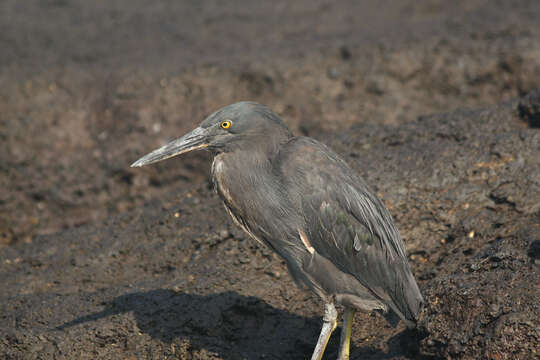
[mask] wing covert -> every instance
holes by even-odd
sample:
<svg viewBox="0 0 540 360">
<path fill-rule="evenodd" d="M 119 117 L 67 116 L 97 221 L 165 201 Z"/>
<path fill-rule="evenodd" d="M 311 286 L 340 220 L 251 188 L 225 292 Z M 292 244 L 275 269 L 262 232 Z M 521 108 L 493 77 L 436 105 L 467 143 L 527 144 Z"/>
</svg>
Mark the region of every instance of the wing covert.
<svg viewBox="0 0 540 360">
<path fill-rule="evenodd" d="M 315 251 L 328 259 L 342 271 L 352 275 L 364 286 L 380 299 L 386 303 L 405 320 L 415 318 L 422 299 L 415 281 L 410 271 L 403 242 L 388 211 L 360 177 L 337 155 L 321 143 L 308 138 L 296 138 L 290 144 L 286 155 L 280 157 L 280 171 L 286 174 L 282 178 L 289 182 L 284 187 L 288 192 L 288 196 L 304 217 L 306 234 Z"/>
</svg>

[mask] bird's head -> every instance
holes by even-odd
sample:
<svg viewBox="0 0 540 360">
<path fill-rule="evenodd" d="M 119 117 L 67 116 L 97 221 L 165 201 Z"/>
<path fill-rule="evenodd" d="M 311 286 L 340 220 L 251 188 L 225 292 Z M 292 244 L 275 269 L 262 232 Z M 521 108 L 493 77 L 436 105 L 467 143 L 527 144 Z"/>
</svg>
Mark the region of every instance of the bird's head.
<svg viewBox="0 0 540 360">
<path fill-rule="evenodd" d="M 293 136 L 291 132 L 281 118 L 266 106 L 252 102 L 239 102 L 222 108 L 209 116 L 195 129 L 181 137 L 176 139 L 144 156 L 130 166 L 139 167 L 153 163 L 195 150 L 207 149 L 215 153 L 228 152 L 239 150 L 254 150 L 261 149 L 268 150 Z"/>
</svg>

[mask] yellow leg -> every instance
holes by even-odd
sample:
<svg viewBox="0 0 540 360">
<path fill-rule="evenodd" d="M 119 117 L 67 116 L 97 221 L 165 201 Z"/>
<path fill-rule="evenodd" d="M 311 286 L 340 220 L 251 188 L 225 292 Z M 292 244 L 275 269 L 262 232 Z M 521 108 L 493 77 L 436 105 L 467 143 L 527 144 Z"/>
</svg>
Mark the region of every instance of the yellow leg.
<svg viewBox="0 0 540 360">
<path fill-rule="evenodd" d="M 345 309 L 342 329 L 340 341 L 340 348 L 338 358 L 338 360 L 348 360 L 350 355 L 350 340 L 351 336 L 353 319 L 354 315 L 354 309 L 347 307 Z"/>
<path fill-rule="evenodd" d="M 334 305 L 331 303 L 326 303 L 325 306 L 325 313 L 323 319 L 323 324 L 319 338 L 316 346 L 312 356 L 312 360 L 321 360 L 332 332 L 334 331 L 337 325 L 337 312 Z"/>
</svg>

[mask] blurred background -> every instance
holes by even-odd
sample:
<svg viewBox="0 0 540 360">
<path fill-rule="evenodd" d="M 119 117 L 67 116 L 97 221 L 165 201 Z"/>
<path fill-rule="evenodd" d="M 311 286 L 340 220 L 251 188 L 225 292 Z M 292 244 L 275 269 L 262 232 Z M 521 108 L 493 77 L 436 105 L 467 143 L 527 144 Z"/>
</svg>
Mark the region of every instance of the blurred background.
<svg viewBox="0 0 540 360">
<path fill-rule="evenodd" d="M 171 182 L 177 187 L 208 177 L 208 160 L 201 154 L 149 168 L 132 170 L 128 165 L 142 154 L 183 133 L 219 107 L 241 100 L 263 102 L 285 117 L 294 132 L 317 137 L 329 131 L 367 123 L 397 124 L 415 120 L 419 115 L 496 103 L 524 94 L 540 82 L 540 43 L 538 39 L 540 4 L 536 1 L 343 1 L 256 2 L 248 1 L 85 1 L 51 0 L 29 1 L 4 0 L 0 5 L 0 116 L 1 154 L 0 243 L 6 245 L 73 226 L 102 220 L 139 204 L 142 200 L 159 197 Z"/>
<path fill-rule="evenodd" d="M 0 246 L 6 261 L 24 263 L 25 252 L 48 253 L 40 244 L 63 237 L 65 246 L 80 240 L 77 232 L 104 228 L 148 203 L 166 204 L 172 196 L 202 186 L 201 196 L 212 198 L 209 182 L 210 159 L 204 151 L 137 170 L 128 166 L 143 154 L 186 132 L 219 107 L 244 99 L 264 103 L 283 116 L 294 132 L 326 141 L 340 143 L 352 129 L 373 129 L 361 135 L 369 139 L 359 146 L 363 151 L 371 149 L 369 136 L 383 143 L 382 150 L 408 142 L 410 138 L 393 140 L 393 131 L 399 134 L 412 130 L 425 115 L 458 110 L 481 109 L 524 96 L 540 85 L 540 0 L 478 0 L 456 1 L 433 0 L 293 1 L 247 1 L 39 0 L 34 1 L 2 0 L 0 4 Z M 440 232 L 432 239 L 467 238 L 471 230 L 435 229 Z M 406 190 L 394 192 L 400 209 L 395 216 L 411 211 L 404 202 Z M 385 171 L 393 171 L 400 166 L 384 169 L 383 160 L 393 161 L 381 154 L 376 180 L 385 180 Z M 363 354 L 381 356 L 389 349 L 372 344 Z M 340 153 L 362 162 L 363 154 L 338 146 Z M 57 263 L 54 258 L 47 260 L 39 259 L 37 268 L 31 261 L 24 266 L 42 271 L 46 262 Z M 218 352 L 217 358 L 235 358 L 240 349 Z M 290 345 L 308 354 L 312 345 Z M 404 355 L 393 344 L 390 353 L 397 358 Z M 36 289 L 23 292 L 14 283 L 13 293 L 33 294 Z M 200 349 L 206 347 L 203 341 L 193 358 L 204 358 Z M 161 215 L 170 228 L 177 229 L 166 215 Z M 527 122 L 517 122 L 514 129 L 527 128 Z M 309 320 L 315 334 L 319 319 Z M 3 272 L 6 279 L 16 272 L 11 268 Z M 413 222 L 404 233 L 413 237 Z M 220 224 L 228 224 L 217 208 Z M 312 316 L 317 316 L 317 306 L 311 304 Z M 428 210 L 421 216 L 430 217 L 436 210 Z M 492 204 L 507 201 L 495 196 Z M 233 240 L 242 237 L 231 230 Z M 427 282 L 431 270 L 423 270 Z M 54 293 L 83 291 L 79 288 Z M 229 238 L 228 229 L 221 238 Z"/>
</svg>

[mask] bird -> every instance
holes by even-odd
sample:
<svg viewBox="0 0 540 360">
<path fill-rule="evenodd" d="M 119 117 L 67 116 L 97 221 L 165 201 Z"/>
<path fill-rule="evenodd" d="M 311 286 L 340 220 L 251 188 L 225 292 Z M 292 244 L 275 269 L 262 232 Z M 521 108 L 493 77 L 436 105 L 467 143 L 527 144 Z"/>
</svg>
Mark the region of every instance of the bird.
<svg viewBox="0 0 540 360">
<path fill-rule="evenodd" d="M 149 153 L 133 163 L 131 167 L 140 167 L 196 150 L 205 149 L 213 155 L 211 175 L 214 188 L 234 222 L 256 241 L 267 246 L 284 260 L 292 277 L 298 286 L 309 289 L 324 301 L 324 313 L 321 331 L 312 355 L 312 360 L 322 359 L 328 340 L 337 326 L 337 305 L 344 307 L 338 359 L 343 360 L 350 358 L 350 343 L 353 317 L 357 309 L 364 312 L 379 311 L 388 314 L 388 319 L 401 319 L 410 329 L 415 327 L 424 300 L 410 268 L 404 243 L 388 210 L 363 179 L 342 157 L 322 143 L 310 137 L 294 136 L 282 118 L 265 105 L 244 101 L 225 106 L 210 115 L 190 132 Z"/>
</svg>

